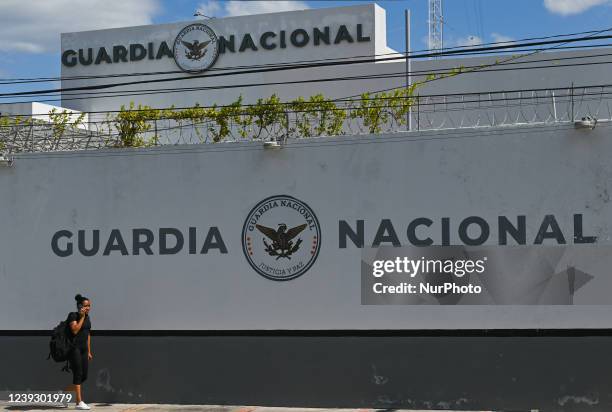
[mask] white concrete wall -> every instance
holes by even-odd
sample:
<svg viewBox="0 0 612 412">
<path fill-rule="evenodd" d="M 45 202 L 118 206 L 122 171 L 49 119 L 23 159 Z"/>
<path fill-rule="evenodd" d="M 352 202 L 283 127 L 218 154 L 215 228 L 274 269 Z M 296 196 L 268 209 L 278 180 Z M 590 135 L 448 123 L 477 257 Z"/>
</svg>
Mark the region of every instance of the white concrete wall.
<svg viewBox="0 0 612 412">
<path fill-rule="evenodd" d="M 611 165 L 612 147 L 608 122 L 589 132 L 561 126 L 533 127 L 492 131 L 473 130 L 299 140 L 278 151 L 265 150 L 260 143 L 170 146 L 151 149 L 53 153 L 18 154 L 13 168 L 0 168 L 0 329 L 47 329 L 72 306 L 77 291 L 93 299 L 96 329 L 373 329 L 612 328 L 612 306 L 590 305 L 609 299 L 612 281 L 605 270 L 581 289 L 574 306 L 365 306 L 361 305 L 361 249 L 349 244 L 346 249 L 339 246 L 339 221 L 365 220 L 365 244 L 371 244 L 381 219 L 392 219 L 402 243 L 406 244 L 406 225 L 416 217 L 427 217 L 436 222 L 428 233 L 440 245 L 440 218 L 451 218 L 451 244 L 458 244 L 457 223 L 468 216 L 480 216 L 494 223 L 498 216 L 526 215 L 528 241 L 531 245 L 544 215 L 554 214 L 570 245 L 572 241 L 572 214 L 583 214 L 584 234 L 598 236 L 598 246 L 610 248 L 612 241 Z M 278 194 L 291 195 L 307 203 L 318 217 L 321 229 L 321 252 L 310 270 L 294 280 L 278 282 L 263 278 L 249 266 L 241 246 L 241 230 L 248 213 L 260 200 Z M 100 230 L 103 248 L 111 230 L 120 229 L 130 250 L 132 228 L 179 228 L 186 234 L 189 226 L 197 227 L 198 250 L 210 226 L 219 228 L 229 253 L 188 254 L 187 246 L 174 255 L 122 255 L 116 251 L 108 255 L 56 257 L 51 248 L 52 237 L 58 230 L 86 231 L 90 243 L 92 229 Z M 589 272 L 597 262 L 584 262 L 577 269 Z M 494 230 L 486 244 L 496 245 L 497 237 Z M 547 239 L 542 246 L 557 245 Z"/>
</svg>

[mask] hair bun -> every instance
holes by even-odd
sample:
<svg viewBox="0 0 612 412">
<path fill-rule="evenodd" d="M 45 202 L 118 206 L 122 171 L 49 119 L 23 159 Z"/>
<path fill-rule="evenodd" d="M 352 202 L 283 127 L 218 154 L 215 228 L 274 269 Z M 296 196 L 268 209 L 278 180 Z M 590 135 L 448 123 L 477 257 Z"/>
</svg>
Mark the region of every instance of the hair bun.
<svg viewBox="0 0 612 412">
<path fill-rule="evenodd" d="M 82 296 L 81 294 L 77 294 L 75 297 L 75 300 L 78 301 L 82 300 Z"/>
</svg>

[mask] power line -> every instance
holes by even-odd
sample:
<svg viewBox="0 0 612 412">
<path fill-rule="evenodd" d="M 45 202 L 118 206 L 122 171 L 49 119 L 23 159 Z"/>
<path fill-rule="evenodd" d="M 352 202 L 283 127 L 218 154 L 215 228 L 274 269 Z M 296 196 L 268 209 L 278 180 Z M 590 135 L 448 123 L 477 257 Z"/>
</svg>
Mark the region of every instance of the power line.
<svg viewBox="0 0 612 412">
<path fill-rule="evenodd" d="M 320 78 L 304 80 L 234 84 L 230 85 L 205 86 L 180 88 L 131 90 L 114 92 L 110 91 L 79 93 L 63 93 L 61 96 L 63 101 L 83 100 L 87 99 L 136 96 L 142 95 L 161 94 L 202 91 L 207 90 L 220 90 L 249 87 L 262 87 L 267 86 L 301 84 L 345 81 L 366 80 L 402 78 L 405 74 L 404 72 L 394 72 L 392 73 L 328 78 Z M 612 64 L 612 61 L 601 61 L 599 62 L 588 62 L 518 67 L 496 68 L 477 70 L 478 73 L 489 72 L 526 70 L 571 67 L 590 66 L 608 64 Z M 425 74 L 438 75 L 452 74 L 455 72 L 451 69 L 446 70 L 432 71 L 424 71 L 412 72 L 413 75 L 417 76 L 421 73 Z M 519 64 L 524 65 L 532 62 L 511 62 L 505 64 Z M 482 66 L 469 66 L 467 68 L 478 68 Z M 612 52 L 604 55 L 612 56 Z M 76 97 L 63 97 L 65 96 L 78 96 Z M 546 59 L 549 60 L 560 60 L 558 59 Z"/>
<path fill-rule="evenodd" d="M 109 94 L 114 92 L 92 92 L 85 96 L 62 99 L 67 100 L 93 99 L 134 96 L 188 92 L 207 90 L 274 85 L 276 83 L 262 83 L 255 85 L 251 84 L 243 85 L 198 87 L 162 90 L 156 89 L 138 91 L 133 93 Z M 573 66 L 580 66 L 600 64 L 612 64 L 612 60 L 603 62 L 579 63 L 564 65 L 553 65 L 530 67 L 516 68 L 486 69 L 482 71 L 492 71 L 519 70 L 550 68 L 555 68 Z M 292 83 L 318 82 L 347 80 L 353 80 L 361 78 L 361 76 L 353 78 L 349 78 L 315 79 L 307 81 L 295 81 Z M 41 113 L 39 114 L 10 114 L 9 117 L 48 116 L 50 113 Z M 374 78 L 401 78 L 403 75 L 402 71 L 391 75 L 380 75 Z M 461 93 L 459 94 L 429 95 L 420 95 L 419 98 L 461 95 L 468 95 L 471 93 Z M 483 91 L 475 93 L 477 94 L 498 93 L 507 92 L 505 93 L 519 92 L 510 90 L 497 90 L 495 91 Z M 84 112 L 89 114 L 112 113 L 116 113 L 120 112 L 119 110 L 109 111 L 98 111 Z M 219 105 L 215 106 L 196 106 L 200 108 L 210 108 L 214 107 L 219 108 L 227 107 L 230 105 Z M 354 101 L 347 99 L 331 99 L 326 101 L 331 102 Z M 580 86 L 583 87 L 606 87 L 609 85 L 597 85 L 595 86 Z M 130 111 L 142 111 L 151 109 L 127 109 Z M 175 110 L 193 108 L 194 106 L 179 108 L 172 108 Z M 548 88 L 543 90 L 564 90 L 568 88 L 553 89 Z M 158 110 L 171 109 L 169 108 L 156 108 Z M 248 107 L 253 105 L 244 104 L 243 107 Z M 400 97 L 402 98 L 415 98 L 414 96 L 408 97 Z M 372 77 L 363 77 L 366 79 L 372 79 Z M 532 90 L 519 90 L 524 92 Z M 287 82 L 281 82 L 281 84 L 287 84 Z M 305 104 L 310 104 L 306 100 Z"/>
<path fill-rule="evenodd" d="M 533 51 L 533 52 L 522 55 L 516 56 L 512 56 L 505 60 L 503 63 L 520 59 L 520 58 L 532 56 L 541 52 L 559 48 L 574 41 L 571 39 L 567 39 L 567 41 L 564 40 L 559 42 L 557 45 Z M 591 39 L 591 40 L 597 38 L 600 33 L 607 32 L 612 29 L 602 29 L 602 30 L 594 32 L 594 34 L 590 36 L 585 37 L 586 40 Z M 492 64 L 485 65 L 481 68 L 473 69 L 474 70 L 459 73 L 459 74 L 472 73 L 477 71 L 482 70 L 486 67 L 491 67 L 500 63 L 496 62 Z M 389 88 L 370 92 L 377 93 L 389 91 L 398 89 L 400 89 L 396 87 L 394 88 Z M 346 98 L 356 97 L 359 95 L 354 95 L 352 96 L 347 96 Z M 552 42 L 549 44 L 556 44 L 556 42 Z M 429 82 L 427 80 L 421 83 Z"/>
<path fill-rule="evenodd" d="M 477 18 L 479 26 L 479 30 L 481 41 L 484 40 L 484 29 L 483 22 L 482 5 L 482 1 L 480 0 L 474 0 L 474 4 L 477 12 Z"/>
<path fill-rule="evenodd" d="M 132 73 L 124 73 L 101 75 L 91 75 L 56 77 L 7 78 L 0 78 L 0 85 L 45 82 L 53 82 L 65 80 L 81 80 L 103 78 L 113 78 L 175 74 L 183 74 L 184 72 L 180 70 L 175 70 L 171 71 L 140 72 Z M 282 63 L 273 63 L 257 65 L 241 66 L 232 66 L 220 68 L 212 68 L 208 70 L 212 72 L 219 71 L 225 71 L 252 68 L 279 67 L 289 66 L 294 64 L 324 62 L 329 61 L 341 61 L 359 58 L 372 57 L 391 56 L 401 54 L 398 52 L 388 53 L 361 55 L 334 58 L 307 60 Z M 601 33 L 601 30 L 591 30 L 586 31 L 537 37 L 532 37 L 508 41 L 483 43 L 478 46 L 501 45 L 505 45 L 529 41 L 553 39 L 555 38 L 575 36 L 597 33 Z M 456 50 L 464 50 L 472 48 L 474 46 L 457 46 L 440 49 L 442 52 Z M 431 49 L 422 49 L 411 52 L 414 53 L 422 53 L 431 52 Z"/>
<path fill-rule="evenodd" d="M 274 72 L 290 70 L 348 65 L 380 62 L 387 61 L 405 60 L 405 56 L 398 56 L 379 59 L 366 59 L 346 61 L 338 61 L 308 64 L 299 64 L 290 66 L 276 67 L 228 72 L 230 73 L 217 73 L 198 75 L 187 77 L 178 77 L 158 79 L 151 79 L 125 82 L 62 88 L 6 93 L 0 93 L 0 97 L 10 97 L 47 94 L 52 93 L 63 93 L 69 91 L 101 90 L 124 86 L 174 81 L 178 81 L 225 76 Z M 558 40 L 551 40 L 525 43 L 514 45 L 504 45 L 485 47 L 478 47 L 470 49 L 469 51 L 485 51 L 507 49 L 513 49 L 519 47 L 534 46 L 550 44 L 564 44 L 575 42 L 598 40 L 612 38 L 610 35 L 593 36 Z M 412 58 L 419 58 L 446 55 L 458 55 L 466 51 L 452 50 L 447 52 L 416 54 L 409 57 Z M 605 29 L 600 32 L 611 31 L 612 29 Z"/>
<path fill-rule="evenodd" d="M 208 87 L 201 87 L 139 90 L 132 93 L 127 93 L 123 91 L 112 92 L 114 91 L 83 93 L 79 94 L 65 93 L 71 95 L 76 95 L 81 97 L 64 98 L 63 100 L 75 100 L 114 97 L 119 97 L 173 93 L 181 91 L 193 91 L 204 90 L 212 88 L 216 89 L 231 88 L 232 86 L 210 86 Z M 465 73 L 492 71 L 519 70 L 566 67 L 571 66 L 583 66 L 603 64 L 609 63 L 605 61 L 603 62 L 575 63 L 568 65 L 530 66 L 526 67 L 512 68 L 483 69 L 482 65 L 463 67 L 463 69 L 468 69 L 473 68 L 479 70 L 472 70 L 464 72 Z M 547 59 L 542 59 L 524 62 L 504 62 L 487 65 L 483 67 L 497 67 L 507 65 L 514 65 L 518 64 L 523 65 L 551 61 L 568 60 L 607 56 L 611 54 L 600 54 L 581 56 L 558 57 Z M 349 78 L 347 80 L 375 78 L 396 77 L 403 73 L 399 73 L 366 75 Z M 346 78 L 332 78 L 330 79 L 316 79 L 304 81 L 284 82 L 276 82 L 279 84 L 332 81 L 344 80 Z M 426 70 L 413 72 L 416 74 L 449 74 L 448 70 L 454 70 L 451 68 L 446 68 L 438 71 L 432 71 Z M 261 86 L 270 85 L 273 83 L 262 83 L 256 84 L 239 85 L 242 87 L 247 86 Z M 53 101 L 58 100 L 54 98 L 45 100 L 38 100 L 38 102 Z M 396 89 L 396 88 L 383 89 L 385 90 L 372 91 L 372 93 Z M 16 103 L 29 103 L 32 101 L 21 101 Z M 341 98 L 330 100 L 331 101 L 339 101 L 343 99 Z M 31 114 L 13 115 L 16 116 L 28 116 Z M 103 96 L 88 97 L 96 94 Z M 353 95 L 348 97 L 357 97 L 360 95 Z M 109 113 L 113 111 L 104 111 L 104 113 Z M 40 115 L 46 115 L 49 113 L 39 114 Z"/>
<path fill-rule="evenodd" d="M 603 56 L 605 55 L 589 55 L 585 56 L 563 57 L 548 59 L 542 59 L 535 61 L 512 63 L 505 61 L 500 63 L 496 62 L 495 64 L 487 65 L 486 67 L 514 64 L 528 64 L 546 61 L 549 60 L 559 60 L 585 58 Z M 106 93 L 106 96 L 94 97 L 81 97 L 67 98 L 63 100 L 76 100 L 89 98 L 89 99 L 109 97 L 122 97 L 121 92 L 114 92 L 111 91 L 107 92 L 100 92 L 100 94 Z M 151 92 L 141 92 L 129 94 L 132 95 L 142 95 L 161 94 L 177 92 L 177 89 L 156 89 Z M 555 47 L 555 49 L 577 47 L 575 48 L 584 47 L 590 47 L 588 46 L 565 46 L 561 45 Z M 482 68 L 482 66 L 471 66 L 477 68 L 481 71 L 495 71 L 493 70 L 487 70 Z M 377 91 L 372 91 L 373 93 L 396 89 L 395 87 Z M 195 91 L 203 88 L 185 88 L 191 90 Z M 547 49 L 537 49 L 534 54 Z M 30 116 L 30 114 L 14 115 L 12 116 Z M 591 64 L 605 64 L 605 62 L 595 62 Z M 57 99 L 48 99 L 42 101 L 57 101 Z M 341 98 L 330 100 L 331 101 L 339 101 L 343 99 Z M 17 103 L 29 103 L 29 101 L 24 101 L 22 102 L 14 102 Z M 606 30 L 601 30 L 593 33 L 600 33 Z M 470 70 L 469 74 L 478 70 Z M 549 36 L 549 37 L 564 36 L 564 35 Z M 559 65 L 553 65 L 550 67 L 559 67 Z M 523 56 L 519 56 L 513 59 L 525 57 Z M 109 113 L 112 111 L 105 111 L 105 113 Z M 379 78 L 380 78 L 380 75 L 374 75 Z M 47 113 L 39 115 L 49 115 Z M 357 97 L 358 95 L 348 97 Z M 526 68 L 517 68 L 520 69 L 528 69 Z M 128 94 L 123 93 L 126 97 Z M 600 44 L 595 46 L 601 46 Z M 589 65 L 587 63 L 583 65 Z M 427 70 L 422 72 L 428 72 Z M 89 113 L 95 113 L 94 111 Z M 438 71 L 437 73 L 442 73 Z"/>
<path fill-rule="evenodd" d="M 558 50 L 570 50 L 581 49 L 600 48 L 612 46 L 612 43 L 604 43 L 602 44 L 589 45 L 571 46 L 565 46 L 556 49 Z M 501 51 L 485 52 L 469 52 L 463 53 L 459 56 L 466 56 L 489 55 L 499 53 L 505 53 L 505 51 Z M 528 52 L 533 51 L 533 49 L 515 49 L 514 52 Z M 582 58 L 587 58 L 592 56 L 576 56 L 571 58 L 573 59 Z M 563 60 L 567 58 L 552 58 L 551 60 Z M 53 99 L 51 100 L 44 100 L 47 101 L 55 101 L 58 99 Z M 546 49 L 536 49 L 539 50 L 548 50 Z M 520 64 L 527 64 L 525 63 L 517 63 Z M 503 62 L 498 65 L 504 64 Z M 425 72 L 423 69 L 421 72 Z"/>
</svg>

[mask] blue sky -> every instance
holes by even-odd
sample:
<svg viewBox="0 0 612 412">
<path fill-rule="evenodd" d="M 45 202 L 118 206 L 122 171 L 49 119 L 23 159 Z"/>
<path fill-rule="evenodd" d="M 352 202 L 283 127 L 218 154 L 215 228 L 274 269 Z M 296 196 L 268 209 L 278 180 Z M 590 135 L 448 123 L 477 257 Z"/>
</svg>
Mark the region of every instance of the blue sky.
<svg viewBox="0 0 612 412">
<path fill-rule="evenodd" d="M 308 8 L 330 7 L 368 3 L 372 1 L 277 0 L 273 1 L 171 0 L 1 0 L 0 5 L 0 78 L 58 76 L 60 71 L 59 32 L 189 20 L 193 19 L 193 13 L 197 10 L 219 17 L 230 15 Z M 474 44 L 601 29 L 612 27 L 612 0 L 444 0 L 445 46 Z M 412 50 L 425 49 L 427 32 L 427 0 L 382 0 L 377 3 L 387 10 L 388 44 L 399 50 L 404 50 L 404 31 L 403 10 L 408 7 L 412 12 Z M 0 87 L 3 92 L 22 89 L 14 85 Z"/>
</svg>

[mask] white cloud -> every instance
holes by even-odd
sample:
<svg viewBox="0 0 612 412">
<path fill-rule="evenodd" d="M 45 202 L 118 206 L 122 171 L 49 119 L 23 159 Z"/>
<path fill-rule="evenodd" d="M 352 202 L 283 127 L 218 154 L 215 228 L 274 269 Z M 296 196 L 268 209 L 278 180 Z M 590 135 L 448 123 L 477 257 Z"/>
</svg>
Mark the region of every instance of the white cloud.
<svg viewBox="0 0 612 412">
<path fill-rule="evenodd" d="M 270 1 L 240 1 L 232 0 L 227 2 L 225 6 L 229 16 L 246 15 L 279 12 L 308 9 L 309 7 L 304 1 L 288 1 L 284 0 Z"/>
<path fill-rule="evenodd" d="M 210 0 L 200 4 L 197 10 L 208 16 L 220 17 L 259 14 L 281 12 L 297 10 L 310 9 L 309 5 L 304 1 L 283 0 L 269 1 L 251 1 L 231 0 L 221 3 L 217 0 Z"/>
<path fill-rule="evenodd" d="M 152 16 L 159 11 L 158 0 L 51 0 L 33 2 L 20 0 L 1 0 L 0 5 L 0 51 L 7 52 L 14 52 L 37 53 L 59 51 L 60 33 L 78 31 L 148 24 L 152 23 Z"/>
<path fill-rule="evenodd" d="M 544 0 L 544 5 L 550 12 L 564 16 L 581 13 L 593 7 L 605 4 L 612 4 L 612 0 Z"/>
<path fill-rule="evenodd" d="M 515 40 L 514 38 L 508 36 L 493 32 L 492 34 L 491 32 L 491 37 L 495 43 L 500 43 L 511 42 Z"/>
<path fill-rule="evenodd" d="M 198 6 L 197 13 L 200 13 L 206 16 L 212 17 L 216 17 L 220 16 L 221 10 L 221 6 L 218 1 L 212 0 L 201 4 Z M 199 18 L 205 18 L 204 16 Z"/>
<path fill-rule="evenodd" d="M 475 46 L 479 45 L 483 43 L 482 39 L 478 36 L 474 35 L 468 35 L 468 36 L 460 38 L 459 38 L 454 42 L 456 46 L 461 47 L 462 47 L 469 46 L 467 47 Z"/>
<path fill-rule="evenodd" d="M 494 43 L 501 43 L 498 45 L 502 45 L 515 41 L 515 39 L 511 37 L 497 33 L 493 32 L 492 34 L 491 32 L 491 37 Z"/>
</svg>

